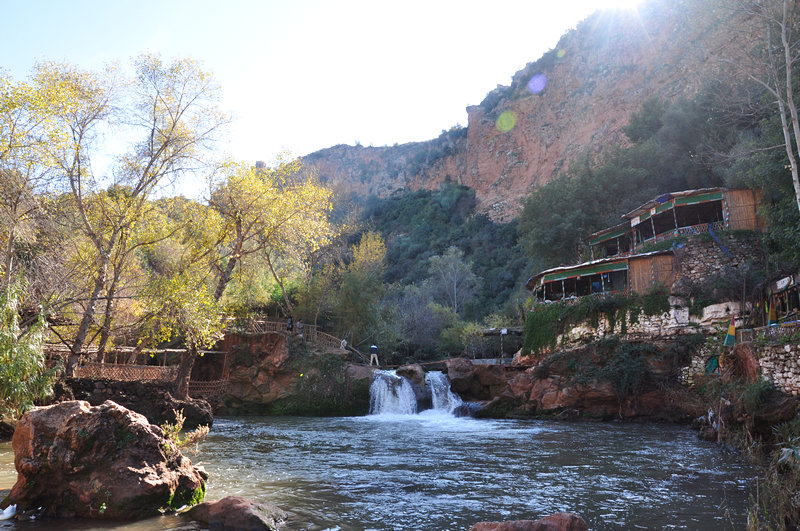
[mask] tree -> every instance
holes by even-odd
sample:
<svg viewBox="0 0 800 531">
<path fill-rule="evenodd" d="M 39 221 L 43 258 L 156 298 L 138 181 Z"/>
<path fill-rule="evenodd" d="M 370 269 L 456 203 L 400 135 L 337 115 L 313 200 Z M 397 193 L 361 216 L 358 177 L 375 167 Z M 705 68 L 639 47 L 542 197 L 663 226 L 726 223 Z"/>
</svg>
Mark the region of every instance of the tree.
<svg viewBox="0 0 800 531">
<path fill-rule="evenodd" d="M 280 286 L 287 309 L 290 314 L 292 306 L 286 293 L 284 276 L 279 265 L 289 262 L 297 263 L 330 241 L 335 231 L 327 218 L 332 208 L 331 200 L 332 192 L 318 183 L 315 178 L 301 175 L 300 159 L 289 162 L 279 162 L 275 168 L 256 168 L 242 163 L 227 165 L 222 173 L 223 179 L 213 184 L 209 204 L 220 217 L 222 224 L 221 238 L 218 244 L 218 255 L 212 265 L 218 274 L 214 298 L 220 300 L 237 267 L 248 257 L 263 259 L 274 279 Z"/>
<path fill-rule="evenodd" d="M 338 319 L 338 333 L 340 337 L 347 337 L 354 346 L 368 340 L 377 342 L 383 326 L 381 299 L 385 290 L 382 277 L 385 270 L 386 245 L 379 233 L 365 232 L 359 243 L 351 247 L 353 258 L 343 273 L 340 287 L 337 296 L 335 313 Z"/>
<path fill-rule="evenodd" d="M 743 0 L 738 5 L 745 21 L 745 35 L 757 35 L 761 41 L 757 46 L 751 47 L 751 39 L 747 38 L 740 40 L 749 48 L 741 50 L 738 56 L 730 58 L 730 62 L 746 77 L 762 86 L 770 95 L 776 105 L 783 135 L 783 143 L 788 161 L 798 210 L 800 211 L 800 131 L 800 119 L 794 95 L 794 84 L 797 78 L 794 67 L 800 59 L 800 27 L 797 22 L 800 15 L 800 7 L 795 0 Z"/>
<path fill-rule="evenodd" d="M 0 291 L 0 416 L 8 416 L 16 418 L 33 405 L 35 400 L 46 396 L 50 393 L 52 384 L 55 378 L 55 370 L 48 370 L 45 365 L 45 358 L 43 352 L 43 332 L 46 325 L 40 315 L 36 321 L 26 328 L 21 327 L 20 318 L 20 303 L 24 285 L 20 282 L 15 282 Z"/>
<path fill-rule="evenodd" d="M 219 220 L 211 210 L 194 202 L 182 198 L 158 200 L 157 206 L 161 214 L 174 224 L 168 235 L 143 249 L 148 275 L 147 281 L 140 295 L 144 313 L 139 334 L 139 343 L 153 347 L 178 340 L 186 345 L 186 350 L 182 353 L 176 383 L 176 397 L 183 398 L 187 397 L 191 372 L 199 350 L 213 345 L 223 328 L 222 311 L 213 294 L 213 282 L 206 261 L 212 242 L 216 240 Z"/>
<path fill-rule="evenodd" d="M 61 134 L 60 141 L 53 143 L 49 153 L 63 179 L 76 213 L 75 228 L 83 233 L 94 247 L 95 263 L 91 273 L 92 284 L 73 343 L 66 374 L 71 374 L 86 343 L 89 332 L 95 321 L 96 307 L 107 287 L 113 256 L 124 261 L 128 253 L 118 251 L 130 242 L 128 236 L 146 208 L 149 197 L 159 186 L 196 166 L 217 131 L 228 119 L 216 108 L 220 93 L 210 76 L 191 60 L 162 61 L 158 56 L 142 55 L 135 62 L 136 75 L 126 96 L 130 98 L 130 106 L 120 106 L 122 95 L 118 96 L 114 76 L 109 71 L 102 75 L 81 71 L 67 65 L 44 63 L 37 68 L 37 80 L 56 87 L 67 96 L 64 104 L 56 106 L 53 117 Z M 109 204 L 98 192 L 102 177 L 92 173 L 91 158 L 99 149 L 95 134 L 97 126 L 117 120 L 130 126 L 132 133 L 142 136 L 126 153 L 119 156 L 113 171 L 114 184 L 126 187 L 126 193 Z"/>
<path fill-rule="evenodd" d="M 43 217 L 40 199 L 52 174 L 52 167 L 47 156 L 47 147 L 58 140 L 57 130 L 51 119 L 56 106 L 62 103 L 66 96 L 53 88 L 53 79 L 44 80 L 38 79 L 30 83 L 13 83 L 11 79 L 0 76 L 0 221 L 0 240 L 3 250 L 0 274 L 5 276 L 4 284 L 6 290 L 17 276 L 15 272 L 15 257 L 27 246 L 34 242 L 36 229 Z"/>
<path fill-rule="evenodd" d="M 462 308 L 463 304 L 473 296 L 479 287 L 480 280 L 472 271 L 471 263 L 465 261 L 463 251 L 455 247 L 451 247 L 442 255 L 434 256 L 429 259 L 429 271 L 431 275 L 429 282 L 434 298 L 451 308 L 457 315 Z"/>
</svg>

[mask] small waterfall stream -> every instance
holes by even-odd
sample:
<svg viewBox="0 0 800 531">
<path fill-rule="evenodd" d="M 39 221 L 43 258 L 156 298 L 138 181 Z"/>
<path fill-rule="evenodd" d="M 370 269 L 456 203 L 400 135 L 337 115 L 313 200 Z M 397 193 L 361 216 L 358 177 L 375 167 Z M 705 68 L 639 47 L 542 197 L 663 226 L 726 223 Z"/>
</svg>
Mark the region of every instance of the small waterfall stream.
<svg viewBox="0 0 800 531">
<path fill-rule="evenodd" d="M 431 371 L 426 374 L 426 383 L 430 389 L 433 409 L 453 414 L 463 405 L 462 399 L 451 390 L 449 378 L 440 371 Z"/>
<path fill-rule="evenodd" d="M 374 374 L 374 379 L 370 387 L 370 415 L 398 414 L 403 415 L 412 415 L 417 413 L 417 399 L 411 382 L 392 370 L 377 370 Z M 463 406 L 463 402 L 459 396 L 452 392 L 449 380 L 445 374 L 439 371 L 431 371 L 425 375 L 426 394 L 430 394 L 432 409 L 437 412 L 454 415 Z"/>
<path fill-rule="evenodd" d="M 416 397 L 410 382 L 405 378 L 398 376 L 394 370 L 377 370 L 374 374 L 374 379 L 370 387 L 370 415 L 391 414 L 410 415 L 417 413 L 417 404 Z"/>
</svg>

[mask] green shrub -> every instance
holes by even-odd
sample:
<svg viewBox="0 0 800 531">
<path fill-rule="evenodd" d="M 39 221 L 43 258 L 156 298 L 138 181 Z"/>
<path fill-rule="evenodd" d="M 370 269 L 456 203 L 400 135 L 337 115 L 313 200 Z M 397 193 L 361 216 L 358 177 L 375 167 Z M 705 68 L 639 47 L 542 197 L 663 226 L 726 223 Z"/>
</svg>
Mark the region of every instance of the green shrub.
<svg viewBox="0 0 800 531">
<path fill-rule="evenodd" d="M 763 379 L 747 385 L 742 393 L 742 403 L 747 413 L 752 414 L 768 401 L 771 396 L 777 391 L 773 382 Z"/>
</svg>

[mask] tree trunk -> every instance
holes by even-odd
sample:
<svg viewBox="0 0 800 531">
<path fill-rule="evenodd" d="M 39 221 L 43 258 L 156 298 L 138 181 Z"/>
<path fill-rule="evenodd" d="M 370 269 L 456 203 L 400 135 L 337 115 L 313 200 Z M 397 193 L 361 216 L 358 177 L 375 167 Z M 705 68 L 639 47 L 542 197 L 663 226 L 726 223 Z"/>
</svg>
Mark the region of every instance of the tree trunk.
<svg viewBox="0 0 800 531">
<path fill-rule="evenodd" d="M 110 337 L 111 325 L 113 318 L 113 313 L 115 309 L 114 298 L 116 290 L 116 286 L 120 275 L 119 271 L 115 271 L 111 286 L 109 288 L 106 298 L 106 306 L 103 321 L 100 332 L 100 341 L 98 345 L 98 350 L 96 360 L 99 363 L 103 363 L 106 349 Z"/>
<path fill-rule="evenodd" d="M 265 257 L 270 270 L 273 277 L 276 281 L 281 289 L 282 294 L 286 307 L 288 315 L 293 315 L 293 307 L 290 302 L 284 286 L 283 282 L 277 274 L 274 268 L 271 260 L 268 254 L 266 254 Z"/>
<path fill-rule="evenodd" d="M 197 356 L 197 348 L 194 346 L 189 346 L 185 352 L 181 356 L 181 361 L 175 383 L 175 398 L 182 400 L 186 400 L 189 396 L 189 384 L 194 363 Z"/>
<path fill-rule="evenodd" d="M 72 349 L 65 372 L 67 377 L 71 377 L 78 362 L 90 327 L 94 319 L 95 309 L 97 302 L 100 298 L 100 293 L 104 287 L 107 273 L 107 263 L 100 269 L 98 277 L 95 280 L 95 285 L 87 303 L 87 307 L 82 318 Z"/>
<path fill-rule="evenodd" d="M 214 300 L 218 302 L 221 298 L 227 285 L 230 281 L 238 259 L 234 256 L 231 256 L 228 261 L 226 267 L 222 272 L 214 294 Z"/>
</svg>

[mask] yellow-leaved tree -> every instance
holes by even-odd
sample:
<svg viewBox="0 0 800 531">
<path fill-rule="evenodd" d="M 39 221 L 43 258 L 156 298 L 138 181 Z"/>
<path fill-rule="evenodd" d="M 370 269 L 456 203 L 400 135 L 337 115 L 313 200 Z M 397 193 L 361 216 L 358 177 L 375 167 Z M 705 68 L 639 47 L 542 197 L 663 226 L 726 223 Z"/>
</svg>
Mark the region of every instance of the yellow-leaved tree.
<svg viewBox="0 0 800 531">
<path fill-rule="evenodd" d="M 66 374 L 72 373 L 96 323 L 97 305 L 102 300 L 113 301 L 113 270 L 121 270 L 131 253 L 126 252 L 132 241 L 130 237 L 147 208 L 149 199 L 157 189 L 188 170 L 199 167 L 218 129 L 229 120 L 218 108 L 219 89 L 210 75 L 195 62 L 187 59 L 165 61 L 155 55 L 142 55 L 134 61 L 135 77 L 124 81 L 113 69 L 100 73 L 83 71 L 69 65 L 57 63 L 41 63 L 33 76 L 38 85 L 50 88 L 51 101 L 49 118 L 56 133 L 54 141 L 48 142 L 48 153 L 75 212 L 73 230 L 81 232 L 93 247 L 94 263 L 89 274 L 91 287 L 80 309 L 81 314 L 72 344 Z M 97 133 L 101 126 L 124 124 L 125 130 L 134 140 L 125 151 L 117 156 L 109 174 L 95 175 L 91 160 L 102 152 Z M 125 190 L 111 202 L 98 200 L 99 192 L 110 184 Z"/>
<path fill-rule="evenodd" d="M 282 291 L 286 310 L 291 314 L 292 306 L 285 289 L 285 274 L 293 267 L 299 267 L 305 258 L 319 248 L 329 243 L 336 232 L 329 219 L 332 192 L 320 184 L 317 179 L 303 172 L 300 159 L 288 162 L 279 161 L 275 168 L 255 167 L 242 163 L 230 163 L 221 174 L 221 178 L 213 182 L 209 204 L 219 215 L 222 225 L 221 238 L 217 246 L 217 254 L 212 264 L 217 276 L 214 298 L 219 301 L 237 269 L 245 259 L 263 260 Z"/>
</svg>

